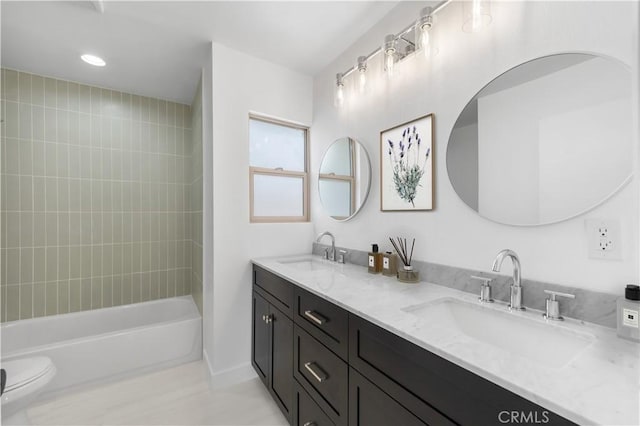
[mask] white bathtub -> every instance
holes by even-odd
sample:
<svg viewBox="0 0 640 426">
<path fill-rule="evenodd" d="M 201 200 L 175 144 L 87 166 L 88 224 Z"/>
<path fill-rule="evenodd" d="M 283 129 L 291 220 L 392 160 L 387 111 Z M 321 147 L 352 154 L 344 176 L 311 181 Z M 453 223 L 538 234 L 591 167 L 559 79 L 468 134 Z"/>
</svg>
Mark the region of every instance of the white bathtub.
<svg viewBox="0 0 640 426">
<path fill-rule="evenodd" d="M 201 317 L 190 295 L 123 306 L 24 320 L 3 324 L 0 329 L 2 346 L 1 351 L 3 360 L 28 356 L 43 355 L 51 358 L 57 369 L 57 373 L 46 391 L 49 395 L 66 388 L 98 381 L 109 380 L 200 359 L 202 354 Z"/>
</svg>

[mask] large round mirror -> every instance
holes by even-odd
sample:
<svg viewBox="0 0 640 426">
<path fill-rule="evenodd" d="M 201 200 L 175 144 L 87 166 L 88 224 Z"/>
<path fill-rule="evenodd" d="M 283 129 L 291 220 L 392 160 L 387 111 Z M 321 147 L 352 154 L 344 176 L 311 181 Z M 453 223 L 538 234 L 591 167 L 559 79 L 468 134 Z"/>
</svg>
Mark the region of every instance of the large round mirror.
<svg viewBox="0 0 640 426">
<path fill-rule="evenodd" d="M 320 199 L 326 212 L 334 219 L 342 221 L 350 219 L 360 210 L 366 200 L 369 191 L 371 178 L 371 168 L 368 155 L 363 145 L 351 138 L 346 137 L 337 140 L 332 143 L 325 153 L 321 164 L 318 179 L 318 184 Z"/>
<path fill-rule="evenodd" d="M 515 67 L 493 80 L 471 99 L 458 118 L 449 139 L 447 151 L 447 167 L 450 180 L 456 192 L 465 203 L 481 215 L 496 222 L 513 225 L 537 225 L 557 222 L 577 216 L 602 203 L 632 178 L 632 79 L 629 70 L 617 61 L 593 55 L 569 53 L 542 57 Z"/>
</svg>

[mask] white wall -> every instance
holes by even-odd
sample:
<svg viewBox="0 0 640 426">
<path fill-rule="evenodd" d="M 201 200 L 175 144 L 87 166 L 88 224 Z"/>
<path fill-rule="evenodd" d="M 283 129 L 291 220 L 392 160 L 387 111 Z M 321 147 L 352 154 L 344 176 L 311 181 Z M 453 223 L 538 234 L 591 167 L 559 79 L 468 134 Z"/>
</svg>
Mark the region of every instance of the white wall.
<svg viewBox="0 0 640 426">
<path fill-rule="evenodd" d="M 249 166 L 248 121 L 249 111 L 307 125 L 311 125 L 312 111 L 312 78 L 214 43 L 212 47 L 213 141 L 213 200 L 213 228 L 208 232 L 213 236 L 212 251 L 205 256 L 205 264 L 214 264 L 210 290 L 205 296 L 209 309 L 205 311 L 204 323 L 206 356 L 215 383 L 217 375 L 231 374 L 236 369 L 246 367 L 250 360 L 251 309 L 251 292 L 252 280 L 250 258 L 310 252 L 313 227 L 311 223 L 286 224 L 249 224 Z"/>
<path fill-rule="evenodd" d="M 595 53 L 616 58 L 630 67 L 637 82 L 638 68 L 638 3 L 631 2 L 492 2 L 493 23 L 481 33 L 467 34 L 461 31 L 461 4 L 454 2 L 438 15 L 434 34 L 440 53 L 428 63 L 424 58 L 411 59 L 400 65 L 401 78 L 388 83 L 376 78 L 380 65 L 371 66 L 372 84 L 365 95 L 356 97 L 347 94 L 347 103 L 341 111 L 333 107 L 333 89 L 335 74 L 350 67 L 358 56 L 367 53 L 380 44 L 385 34 L 397 31 L 416 18 L 423 4 L 416 2 L 402 3 L 314 79 L 314 114 L 312 132 L 312 171 L 318 170 L 322 153 L 333 140 L 345 136 L 354 137 L 367 147 L 373 163 L 373 181 L 369 201 L 352 221 L 337 224 L 323 213 L 316 193 L 311 201 L 315 231 L 327 230 L 334 231 L 338 245 L 366 250 L 372 242 L 379 242 L 385 250 L 388 235 L 415 236 L 417 240 L 414 257 L 421 260 L 488 271 L 495 255 L 501 248 L 512 248 L 521 256 L 524 278 L 542 280 L 594 290 L 620 294 L 623 284 L 639 280 L 638 222 L 639 216 L 637 178 L 604 204 L 583 216 L 556 224 L 537 227 L 516 227 L 501 225 L 482 218 L 459 199 L 448 180 L 446 168 L 446 148 L 449 135 L 458 115 L 472 96 L 494 77 L 516 65 L 534 58 L 561 52 L 580 52 Z M 379 170 L 379 131 L 429 113 L 435 113 L 435 210 L 431 212 L 380 213 Z M 623 253 L 623 261 L 589 260 L 584 222 L 586 218 L 619 219 L 622 228 L 620 245 Z M 633 146 L 634 170 L 638 172 L 638 142 Z M 633 139 L 637 141 L 637 102 Z"/>
<path fill-rule="evenodd" d="M 203 357 L 208 364 L 211 372 L 211 361 L 213 354 L 214 341 L 213 336 L 213 272 L 214 268 L 213 251 L 214 232 L 213 227 L 213 94 L 212 89 L 213 80 L 212 44 L 207 50 L 207 57 L 205 61 L 205 66 L 202 71 L 202 123 L 203 171 L 203 222 L 202 226 L 203 232 L 203 313 Z"/>
</svg>

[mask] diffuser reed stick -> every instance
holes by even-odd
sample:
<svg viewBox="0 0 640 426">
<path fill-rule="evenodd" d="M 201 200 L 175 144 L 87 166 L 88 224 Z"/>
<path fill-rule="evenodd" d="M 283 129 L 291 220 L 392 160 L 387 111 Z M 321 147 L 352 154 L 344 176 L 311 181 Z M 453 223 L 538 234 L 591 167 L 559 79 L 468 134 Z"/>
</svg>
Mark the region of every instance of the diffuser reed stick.
<svg viewBox="0 0 640 426">
<path fill-rule="evenodd" d="M 411 264 L 415 242 L 415 238 L 413 239 L 410 252 L 408 249 L 407 239 L 405 238 L 395 237 L 395 239 L 390 237 L 389 239 L 393 246 L 400 259 L 405 266 L 411 266 Z"/>
</svg>

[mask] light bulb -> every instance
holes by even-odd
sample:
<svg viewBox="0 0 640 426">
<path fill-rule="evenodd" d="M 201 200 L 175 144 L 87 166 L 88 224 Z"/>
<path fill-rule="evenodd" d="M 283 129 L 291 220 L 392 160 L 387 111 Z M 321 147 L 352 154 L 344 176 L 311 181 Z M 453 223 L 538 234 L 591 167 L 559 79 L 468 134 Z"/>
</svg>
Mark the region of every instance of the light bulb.
<svg viewBox="0 0 640 426">
<path fill-rule="evenodd" d="M 395 62 L 394 57 L 395 50 L 390 52 L 385 52 L 385 67 L 387 74 L 388 78 L 392 78 L 393 76 Z"/>
<path fill-rule="evenodd" d="M 420 39 L 420 47 L 423 48 L 427 46 L 428 46 L 430 40 L 429 29 L 427 26 L 423 26 L 422 29 Z"/>
<path fill-rule="evenodd" d="M 430 53 L 430 49 L 429 45 L 430 41 L 430 35 L 429 33 L 432 27 L 433 23 L 433 19 L 432 14 L 434 9 L 430 7 L 426 7 L 421 10 L 420 16 L 415 25 L 416 41 L 415 41 L 417 49 L 422 49 L 424 55 L 429 57 Z"/>
<path fill-rule="evenodd" d="M 464 32 L 471 32 L 471 33 L 480 31 L 483 27 L 487 26 L 491 23 L 492 19 L 489 0 L 470 0 L 463 3 L 463 14 L 464 18 L 463 29 Z"/>
<path fill-rule="evenodd" d="M 480 0 L 473 0 L 472 9 L 472 19 L 471 17 L 472 22 L 471 24 L 473 32 L 477 31 L 481 28 L 482 22 L 481 9 L 480 4 Z"/>
<path fill-rule="evenodd" d="M 363 93 L 365 91 L 366 85 L 366 70 L 362 70 L 364 71 L 359 71 L 359 89 L 360 93 Z"/>
<path fill-rule="evenodd" d="M 339 85 L 337 88 L 336 95 L 336 100 L 337 106 L 342 106 L 344 103 L 344 87 L 343 85 Z"/>
<path fill-rule="evenodd" d="M 430 48 L 429 44 L 430 40 L 429 28 L 425 27 L 423 27 L 421 31 L 420 38 L 420 42 L 419 46 L 422 50 L 424 56 L 429 56 L 430 52 Z"/>
<path fill-rule="evenodd" d="M 383 62 L 384 66 L 384 70 L 386 73 L 388 78 L 390 79 L 393 77 L 395 62 L 396 44 L 396 40 L 395 35 L 386 35 L 383 47 L 384 60 Z"/>
<path fill-rule="evenodd" d="M 367 67 L 366 62 L 367 58 L 364 56 L 359 56 L 357 65 L 358 75 L 358 87 L 361 94 L 365 92 L 366 86 L 366 73 Z"/>
<path fill-rule="evenodd" d="M 336 76 L 336 88 L 334 100 L 334 105 L 339 108 L 340 107 L 344 104 L 344 85 L 343 81 L 342 74 L 338 73 Z"/>
</svg>

